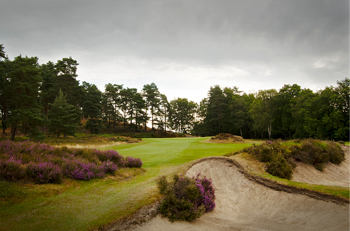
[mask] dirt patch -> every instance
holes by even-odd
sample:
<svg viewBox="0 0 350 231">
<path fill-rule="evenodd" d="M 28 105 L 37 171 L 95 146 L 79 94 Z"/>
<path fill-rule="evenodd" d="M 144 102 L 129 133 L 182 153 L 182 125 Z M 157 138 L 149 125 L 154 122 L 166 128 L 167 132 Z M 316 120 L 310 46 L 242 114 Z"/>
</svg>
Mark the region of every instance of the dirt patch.
<svg viewBox="0 0 350 231">
<path fill-rule="evenodd" d="M 242 143 L 246 141 L 240 136 L 233 135 L 228 133 L 221 133 L 209 139 L 208 142 L 217 143 L 233 143 L 231 142 L 238 143 Z"/>
<path fill-rule="evenodd" d="M 297 167 L 294 169 L 293 174 L 292 181 L 307 183 L 313 184 L 326 185 L 348 187 L 350 187 L 350 155 L 349 146 L 341 146 L 345 154 L 345 159 L 340 165 L 336 165 L 331 163 L 327 163 L 323 171 L 316 170 L 314 166 L 309 165 L 302 163 L 297 163 Z"/>
<path fill-rule="evenodd" d="M 349 230 L 349 208 L 348 201 L 343 201 L 318 193 L 313 194 L 307 190 L 301 190 L 288 186 L 283 185 L 258 177 L 247 174 L 239 163 L 233 159 L 221 157 L 215 157 L 202 159 L 192 165 L 185 174 L 189 176 L 195 176 L 199 171 L 203 175 L 213 179 L 213 184 L 216 189 L 216 208 L 211 212 L 204 215 L 200 218 L 191 223 L 185 222 L 176 222 L 172 223 L 159 215 L 152 219 L 141 225 L 135 225 L 131 228 L 126 230 L 240 230 Z"/>
</svg>

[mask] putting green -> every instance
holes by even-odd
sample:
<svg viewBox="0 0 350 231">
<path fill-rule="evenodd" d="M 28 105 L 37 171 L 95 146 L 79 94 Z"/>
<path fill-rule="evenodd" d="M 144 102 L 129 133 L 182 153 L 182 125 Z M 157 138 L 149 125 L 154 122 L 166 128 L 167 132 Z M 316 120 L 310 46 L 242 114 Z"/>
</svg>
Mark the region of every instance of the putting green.
<svg viewBox="0 0 350 231">
<path fill-rule="evenodd" d="M 118 151 L 121 155 L 141 158 L 143 162 L 143 167 L 146 168 L 161 166 L 182 164 L 199 158 L 211 156 L 218 156 L 250 146 L 254 142 L 238 143 L 207 143 L 206 141 L 210 137 L 202 137 L 198 138 L 151 138 L 143 139 L 144 142 L 136 144 L 129 144 L 110 147 L 103 149 L 113 149 Z"/>
</svg>

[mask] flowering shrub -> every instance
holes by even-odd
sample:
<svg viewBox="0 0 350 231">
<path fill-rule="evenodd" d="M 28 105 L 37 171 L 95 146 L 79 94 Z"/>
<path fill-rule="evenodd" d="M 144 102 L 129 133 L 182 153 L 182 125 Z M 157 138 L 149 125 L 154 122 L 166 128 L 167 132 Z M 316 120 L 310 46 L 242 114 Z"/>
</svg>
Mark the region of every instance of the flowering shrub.
<svg viewBox="0 0 350 231">
<path fill-rule="evenodd" d="M 73 178 L 81 180 L 89 180 L 95 178 L 103 178 L 105 174 L 103 170 L 102 164 L 99 168 L 96 164 L 92 163 L 83 163 L 77 160 L 69 160 L 64 164 L 63 171 L 64 175 L 70 178 Z"/>
<path fill-rule="evenodd" d="M 28 179 L 32 179 L 37 183 L 53 183 L 60 182 L 63 177 L 72 178 L 82 180 L 89 180 L 95 178 L 102 178 L 108 173 L 112 174 L 122 167 L 142 167 L 142 161 L 138 158 L 127 157 L 125 158 L 116 151 L 112 150 L 102 151 L 94 149 L 69 149 L 65 147 L 58 148 L 52 147 L 46 144 L 35 143 L 27 141 L 21 142 L 15 142 L 7 140 L 0 142 L 0 177 L 12 181 L 22 179 L 27 175 Z"/>
<path fill-rule="evenodd" d="M 100 151 L 95 149 L 94 148 L 94 152 L 98 157 L 100 161 L 105 161 L 109 160 L 116 164 L 120 167 L 123 167 L 124 163 L 124 157 L 120 155 L 117 151 L 113 150 Z"/>
<path fill-rule="evenodd" d="M 124 161 L 124 167 L 130 167 L 128 168 L 135 167 L 141 167 L 143 163 L 142 162 L 140 158 L 126 157 Z"/>
<path fill-rule="evenodd" d="M 113 174 L 116 171 L 118 171 L 118 166 L 111 161 L 110 160 L 106 160 L 108 161 L 105 161 L 102 163 L 100 168 L 102 168 L 104 173 L 109 173 Z"/>
<path fill-rule="evenodd" d="M 157 180 L 157 185 L 159 190 L 161 194 L 165 196 L 161 203 L 159 210 L 162 215 L 168 217 L 170 221 L 181 220 L 192 221 L 199 217 L 206 212 L 212 211 L 215 207 L 215 190 L 212 185 L 212 181 L 206 177 L 200 178 L 200 174 L 193 178 L 180 176 L 175 174 L 172 182 L 168 182 L 164 176 Z"/>
<path fill-rule="evenodd" d="M 7 180 L 12 181 L 16 181 L 22 179 L 25 175 L 25 170 L 23 166 L 22 167 L 22 162 L 21 160 L 17 160 L 13 158 L 9 158 L 11 159 L 5 160 L 0 162 L 0 177 L 2 177 Z"/>
<path fill-rule="evenodd" d="M 35 183 L 40 183 L 38 184 L 47 183 L 60 183 L 62 179 L 62 173 L 60 167 L 51 163 L 52 162 L 44 162 L 36 164 L 36 163 L 31 162 L 26 169 L 27 175 L 33 179 Z"/>
</svg>

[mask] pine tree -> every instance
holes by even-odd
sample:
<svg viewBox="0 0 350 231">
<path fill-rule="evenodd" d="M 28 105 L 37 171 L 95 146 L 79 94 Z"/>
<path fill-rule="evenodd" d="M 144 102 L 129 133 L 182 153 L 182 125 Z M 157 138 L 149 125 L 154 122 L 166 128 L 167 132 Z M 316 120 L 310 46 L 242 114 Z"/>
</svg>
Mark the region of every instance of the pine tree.
<svg viewBox="0 0 350 231">
<path fill-rule="evenodd" d="M 40 71 L 37 57 L 31 57 L 31 58 L 19 56 L 12 61 L 10 72 L 7 75 L 8 82 L 4 93 L 8 101 L 9 109 L 12 113 L 7 122 L 11 125 L 11 139 L 13 141 L 19 127 L 23 133 L 35 138 L 41 135 L 38 129 L 38 126 L 43 124 L 44 121 L 41 112 L 41 108 L 39 102 L 39 88 L 41 81 Z"/>
<path fill-rule="evenodd" d="M 76 126 L 77 126 L 77 118 L 79 118 L 79 116 L 77 112 L 76 107 L 67 103 L 66 96 L 64 96 L 62 91 L 60 90 L 59 89 L 59 93 L 55 100 L 53 104 L 50 104 L 51 108 L 51 110 L 49 113 L 49 131 L 58 136 L 56 137 L 59 137 L 62 133 L 64 136 L 69 135 L 74 135 Z"/>
<path fill-rule="evenodd" d="M 90 129 L 91 133 L 99 133 L 100 128 L 102 127 L 102 120 L 101 122 L 102 114 L 102 93 L 97 87 L 95 84 L 90 84 L 86 82 L 83 82 L 84 95 L 83 100 L 83 113 L 85 118 L 89 118 L 85 128 Z"/>
</svg>

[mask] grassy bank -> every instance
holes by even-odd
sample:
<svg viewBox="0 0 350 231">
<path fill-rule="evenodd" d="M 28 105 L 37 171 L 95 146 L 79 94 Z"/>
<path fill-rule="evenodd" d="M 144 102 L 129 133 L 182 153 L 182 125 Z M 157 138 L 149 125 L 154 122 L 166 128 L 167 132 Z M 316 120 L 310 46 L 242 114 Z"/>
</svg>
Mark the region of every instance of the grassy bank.
<svg viewBox="0 0 350 231">
<path fill-rule="evenodd" d="M 131 214 L 144 205 L 159 199 L 155 181 L 159 175 L 165 175 L 184 171 L 187 163 L 206 156 L 218 156 L 250 146 L 252 142 L 241 144 L 222 144 L 204 143 L 209 138 L 173 138 L 171 139 L 144 139 L 145 142 L 115 146 L 103 149 L 116 149 L 121 155 L 141 158 L 144 164 L 142 170 L 126 169 L 118 172 L 117 176 L 111 176 L 104 179 L 97 179 L 90 181 L 65 180 L 63 184 L 32 185 L 1 182 L 0 187 L 0 230 L 92 230 Z"/>
<path fill-rule="evenodd" d="M 239 162 L 245 169 L 250 174 L 259 176 L 272 181 L 282 184 L 287 185 L 298 188 L 302 188 L 327 194 L 345 198 L 350 199 L 350 193 L 349 188 L 337 186 L 329 186 L 312 184 L 297 182 L 285 179 L 280 178 L 269 174 L 264 170 L 265 164 L 253 158 L 249 154 L 245 153 L 241 153 L 233 156 L 231 158 Z"/>
</svg>

